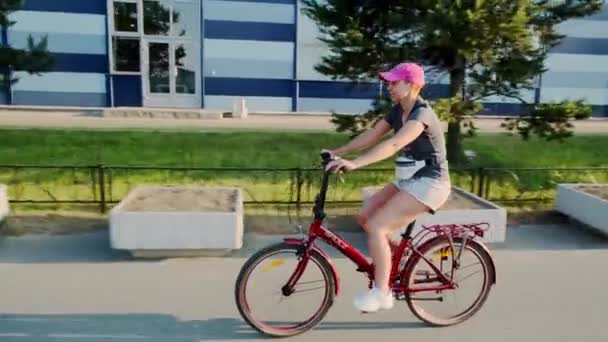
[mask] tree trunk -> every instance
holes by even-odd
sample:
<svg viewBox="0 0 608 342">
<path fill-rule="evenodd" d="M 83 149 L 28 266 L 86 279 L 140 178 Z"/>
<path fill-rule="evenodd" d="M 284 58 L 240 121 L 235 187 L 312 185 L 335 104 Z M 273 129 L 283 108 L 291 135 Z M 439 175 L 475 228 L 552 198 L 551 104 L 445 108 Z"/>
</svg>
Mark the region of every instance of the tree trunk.
<svg viewBox="0 0 608 342">
<path fill-rule="evenodd" d="M 447 148 L 447 155 L 448 161 L 452 164 L 459 164 L 463 159 L 464 154 L 463 150 L 461 128 L 462 113 L 456 113 L 452 112 L 453 120 L 448 123 L 447 142 L 446 140 Z M 465 65 L 463 57 L 457 57 L 454 66 L 450 71 L 450 97 L 461 97 L 462 95 L 465 79 Z"/>
</svg>

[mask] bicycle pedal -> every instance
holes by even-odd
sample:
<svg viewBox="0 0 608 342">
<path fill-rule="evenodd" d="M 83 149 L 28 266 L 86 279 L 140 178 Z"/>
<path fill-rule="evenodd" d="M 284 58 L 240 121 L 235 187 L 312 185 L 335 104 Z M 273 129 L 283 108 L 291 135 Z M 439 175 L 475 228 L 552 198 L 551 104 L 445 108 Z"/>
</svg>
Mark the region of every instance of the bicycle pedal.
<svg viewBox="0 0 608 342">
<path fill-rule="evenodd" d="M 406 300 L 406 296 L 403 294 L 399 294 L 395 295 L 395 300 L 400 301 L 404 301 Z"/>
</svg>

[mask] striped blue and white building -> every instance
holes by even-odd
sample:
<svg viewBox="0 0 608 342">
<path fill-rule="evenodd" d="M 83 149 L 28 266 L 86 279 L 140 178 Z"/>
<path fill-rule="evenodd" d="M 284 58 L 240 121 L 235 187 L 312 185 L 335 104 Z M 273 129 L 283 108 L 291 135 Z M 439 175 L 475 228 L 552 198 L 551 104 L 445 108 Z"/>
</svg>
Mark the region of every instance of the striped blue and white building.
<svg viewBox="0 0 608 342">
<path fill-rule="evenodd" d="M 245 97 L 250 111 L 280 111 L 357 113 L 367 110 L 379 89 L 378 83 L 353 87 L 349 82 L 334 81 L 314 70 L 314 66 L 328 50 L 317 38 L 318 31 L 313 22 L 300 12 L 300 4 L 296 0 L 26 0 L 24 8 L 11 17 L 17 23 L 1 35 L 2 43 L 25 48 L 29 34 L 37 39 L 48 35 L 48 46 L 56 61 L 54 71 L 37 76 L 18 71 L 12 75 L 20 80 L 0 94 L 0 104 L 25 105 L 107 107 L 181 107 L 231 110 L 234 98 Z M 603 12 L 592 17 L 566 22 L 559 29 L 568 36 L 563 43 L 552 51 L 548 61 L 549 71 L 543 76 L 539 89 L 541 102 L 583 97 L 594 105 L 594 116 L 608 116 L 608 6 Z M 491 114 L 511 113 L 519 109 L 515 101 L 499 97 L 486 98 L 486 113 Z M 447 95 L 447 76 L 431 79 L 426 95 L 430 98 Z M 536 91 L 521 93 L 527 100 L 534 101 Z"/>
</svg>

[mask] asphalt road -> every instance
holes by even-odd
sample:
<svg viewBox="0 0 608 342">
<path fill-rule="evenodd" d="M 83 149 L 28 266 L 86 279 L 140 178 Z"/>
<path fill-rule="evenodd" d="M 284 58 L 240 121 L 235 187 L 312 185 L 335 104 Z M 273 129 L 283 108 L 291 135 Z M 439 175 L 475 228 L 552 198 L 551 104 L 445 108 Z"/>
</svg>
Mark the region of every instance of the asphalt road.
<svg viewBox="0 0 608 342">
<path fill-rule="evenodd" d="M 0 341 L 38 342 L 61 341 L 111 342 L 144 341 L 180 342 L 245 340 L 252 341 L 265 339 L 241 321 L 233 300 L 233 288 L 236 275 L 246 256 L 261 246 L 275 241 L 281 237 L 248 235 L 244 249 L 227 257 L 158 260 L 154 261 L 131 260 L 125 253 L 109 250 L 107 234 L 103 232 L 62 237 L 31 236 L 0 239 Z M 498 270 L 498 282 L 482 310 L 470 320 L 460 325 L 447 328 L 430 328 L 423 325 L 409 312 L 404 302 L 399 302 L 393 310 L 365 316 L 352 309 L 352 297 L 365 288 L 366 282 L 345 258 L 334 258 L 341 275 L 343 291 L 323 322 L 314 330 L 290 339 L 296 341 L 336 341 L 339 337 L 349 341 L 394 341 L 398 340 L 425 341 L 526 341 L 545 342 L 566 341 L 605 342 L 607 337 L 605 312 L 608 305 L 608 260 L 608 239 L 594 235 L 575 226 L 510 227 L 507 244 L 491 246 Z M 361 234 L 343 235 L 362 249 L 366 247 Z"/>
</svg>

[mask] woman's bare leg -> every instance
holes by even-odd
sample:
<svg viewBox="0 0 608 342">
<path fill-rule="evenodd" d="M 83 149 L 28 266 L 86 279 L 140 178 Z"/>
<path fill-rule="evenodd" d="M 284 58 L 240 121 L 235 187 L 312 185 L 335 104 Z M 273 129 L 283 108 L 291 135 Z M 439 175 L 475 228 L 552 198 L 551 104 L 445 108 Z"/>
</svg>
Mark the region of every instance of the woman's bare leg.
<svg viewBox="0 0 608 342">
<path fill-rule="evenodd" d="M 370 217 L 381 207 L 386 204 L 386 202 L 399 192 L 399 190 L 394 184 L 390 183 L 374 194 L 368 201 L 366 207 L 362 208 L 358 218 L 358 222 L 362 229 L 368 232 L 367 224 Z"/>
<path fill-rule="evenodd" d="M 370 254 L 373 260 L 375 267 L 375 279 L 376 287 L 385 292 L 390 292 L 389 281 L 391 266 L 391 251 L 389 241 L 390 234 L 396 229 L 404 226 L 410 223 L 419 215 L 428 211 L 428 207 L 420 202 L 407 192 L 403 191 L 396 194 L 373 214 L 368 220 L 367 225 L 369 232 L 369 244 Z"/>
<path fill-rule="evenodd" d="M 382 189 L 374 194 L 367 202 L 367 206 L 362 209 L 360 215 L 359 213 L 358 222 L 361 227 L 365 231 L 369 234 L 368 223 L 369 218 L 380 208 L 386 204 L 392 197 L 399 193 L 399 189 L 392 183 L 389 183 Z M 399 245 L 389 240 L 391 251 L 394 251 Z"/>
</svg>

